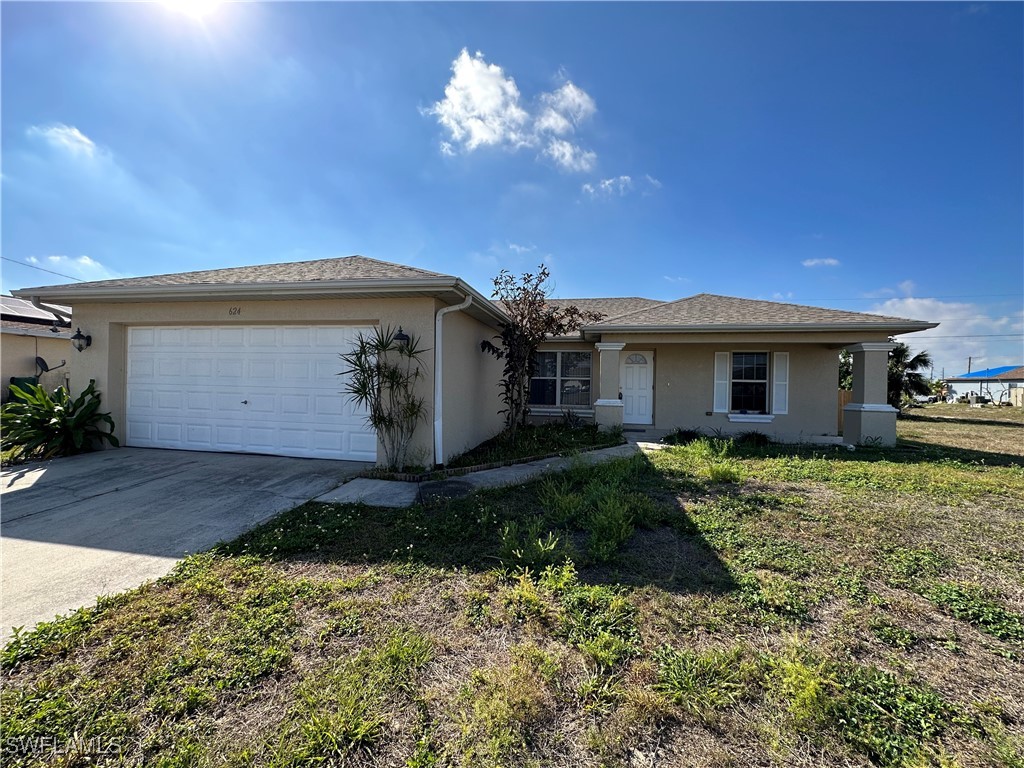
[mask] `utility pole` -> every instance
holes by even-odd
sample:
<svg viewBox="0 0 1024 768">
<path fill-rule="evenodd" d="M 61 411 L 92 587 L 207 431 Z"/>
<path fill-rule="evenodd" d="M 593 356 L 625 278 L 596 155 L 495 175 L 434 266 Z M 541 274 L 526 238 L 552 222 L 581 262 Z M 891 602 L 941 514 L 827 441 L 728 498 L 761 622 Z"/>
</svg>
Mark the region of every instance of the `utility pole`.
<svg viewBox="0 0 1024 768">
<path fill-rule="evenodd" d="M 967 373 L 969 374 L 971 373 L 972 357 L 968 357 L 968 366 Z"/>
</svg>

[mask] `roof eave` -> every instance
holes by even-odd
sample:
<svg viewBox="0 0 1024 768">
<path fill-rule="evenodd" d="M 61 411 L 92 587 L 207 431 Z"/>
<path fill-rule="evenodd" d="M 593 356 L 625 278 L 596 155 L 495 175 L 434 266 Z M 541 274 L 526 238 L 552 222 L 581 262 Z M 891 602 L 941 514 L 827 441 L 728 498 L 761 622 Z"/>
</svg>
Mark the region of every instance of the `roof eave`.
<svg viewBox="0 0 1024 768">
<path fill-rule="evenodd" d="M 274 299 L 330 294 L 335 296 L 353 298 L 370 294 L 389 294 L 398 297 L 421 296 L 439 298 L 438 294 L 447 291 L 474 298 L 473 307 L 495 324 L 508 320 L 507 316 L 474 288 L 459 278 L 451 277 L 439 277 L 408 280 L 390 278 L 335 281 L 325 281 L 198 284 L 148 286 L 93 286 L 87 285 L 56 288 L 30 288 L 11 291 L 20 298 L 45 300 L 51 302 L 65 302 L 73 307 L 76 303 L 123 302 L 216 299 L 228 300 L 249 298 Z"/>
<path fill-rule="evenodd" d="M 825 332 L 870 331 L 886 333 L 893 335 L 920 331 L 938 327 L 938 323 L 910 322 L 902 324 L 886 323 L 803 324 L 711 325 L 613 325 L 601 325 L 587 326 L 582 330 L 586 333 L 738 333 L 803 332 Z"/>
</svg>

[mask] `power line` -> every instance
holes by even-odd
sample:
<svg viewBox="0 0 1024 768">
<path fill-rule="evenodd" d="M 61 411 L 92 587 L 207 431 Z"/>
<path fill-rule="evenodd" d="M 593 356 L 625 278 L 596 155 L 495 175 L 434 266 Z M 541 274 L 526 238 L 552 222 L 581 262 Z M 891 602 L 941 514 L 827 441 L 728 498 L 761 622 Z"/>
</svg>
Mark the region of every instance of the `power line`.
<svg viewBox="0 0 1024 768">
<path fill-rule="evenodd" d="M 67 278 L 79 282 L 85 282 L 85 280 L 62 273 L 40 267 L 27 262 L 22 262 L 8 257 L 0 256 L 0 259 L 19 265 Z"/>
</svg>

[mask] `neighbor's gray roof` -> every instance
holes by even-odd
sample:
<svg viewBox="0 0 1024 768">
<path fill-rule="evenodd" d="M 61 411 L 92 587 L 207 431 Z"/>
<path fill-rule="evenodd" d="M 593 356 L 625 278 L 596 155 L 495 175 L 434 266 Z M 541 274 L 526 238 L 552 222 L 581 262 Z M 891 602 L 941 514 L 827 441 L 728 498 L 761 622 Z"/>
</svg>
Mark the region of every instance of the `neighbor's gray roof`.
<svg viewBox="0 0 1024 768">
<path fill-rule="evenodd" d="M 921 330 L 936 325 L 926 322 L 873 314 L 759 300 L 744 299 L 703 293 L 694 296 L 639 309 L 628 314 L 607 319 L 587 326 L 585 330 L 595 332 L 614 330 L 651 331 L 656 330 L 790 330 L 834 328 Z"/>
<path fill-rule="evenodd" d="M 57 316 L 50 312 L 36 308 L 30 301 L 6 295 L 0 295 L 0 314 L 5 318 L 22 318 L 41 321 L 45 323 L 59 320 Z M 65 306 L 53 305 L 58 309 L 70 314 L 71 308 Z"/>
<path fill-rule="evenodd" d="M 44 338 L 70 339 L 72 332 L 70 328 L 61 326 L 55 334 L 52 330 L 52 325 L 37 323 L 16 321 L 3 318 L 0 322 L 0 329 L 4 333 L 8 333 L 20 336 L 34 336 Z"/>
<path fill-rule="evenodd" d="M 191 285 L 239 285 L 295 283 L 368 280 L 412 280 L 426 278 L 454 278 L 453 276 L 356 255 L 346 257 L 264 265 L 260 265 L 96 281 L 85 283 L 40 286 L 39 290 L 60 290 L 75 293 L 76 289 L 165 287 Z M 36 289 L 22 289 L 26 293 Z"/>
</svg>

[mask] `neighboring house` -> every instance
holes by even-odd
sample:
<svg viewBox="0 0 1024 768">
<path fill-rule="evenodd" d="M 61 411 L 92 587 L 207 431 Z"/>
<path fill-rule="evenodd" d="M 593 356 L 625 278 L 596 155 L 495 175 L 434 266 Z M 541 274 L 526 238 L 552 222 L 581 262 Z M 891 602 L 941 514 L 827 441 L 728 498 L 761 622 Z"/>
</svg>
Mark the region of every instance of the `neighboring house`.
<svg viewBox="0 0 1024 768">
<path fill-rule="evenodd" d="M 987 398 L 996 403 L 1009 402 L 1015 405 L 1022 405 L 1022 390 L 1024 390 L 1024 366 L 1015 366 L 1011 365 L 987 369 L 948 378 L 944 381 L 949 387 L 948 396 L 957 397 L 968 396 L 973 393 Z"/>
<path fill-rule="evenodd" d="M 339 354 L 348 351 L 360 332 L 377 325 L 397 327 L 419 336 L 430 353 L 419 392 L 427 401 L 430 416 L 413 438 L 414 461 L 438 464 L 496 434 L 501 428 L 499 385 L 502 363 L 481 351 L 480 341 L 494 337 L 506 316 L 499 306 L 456 277 L 357 256 L 343 258 L 22 289 L 17 295 L 73 306 L 76 326 L 92 337 L 91 347 L 73 357 L 72 385 L 76 392 L 94 378 L 125 445 L 366 460 L 379 456 L 374 434 L 344 395 Z M 531 384 L 531 409 L 538 417 L 575 409 L 603 426 L 666 429 L 681 426 L 736 432 L 754 429 L 788 440 L 836 440 L 838 351 L 845 347 L 853 353 L 854 399 L 845 409 L 845 441 L 852 443 L 894 443 L 896 411 L 885 403 L 889 336 L 935 327 L 930 323 L 883 316 L 702 294 L 672 303 L 639 298 L 552 300 L 552 305 L 569 302 L 606 316 L 571 338 L 553 339 L 541 346 L 537 374 Z"/>
<path fill-rule="evenodd" d="M 10 379 L 37 377 L 40 384 L 50 390 L 67 383 L 68 367 L 60 365 L 70 356 L 71 346 L 69 342 L 71 333 L 68 321 L 50 312 L 36 308 L 30 302 L 23 299 L 2 295 L 0 299 L 0 402 L 8 401 Z M 52 371 L 42 372 L 35 361 L 40 357 Z M 70 307 L 55 307 L 65 315 L 70 316 Z"/>
</svg>

